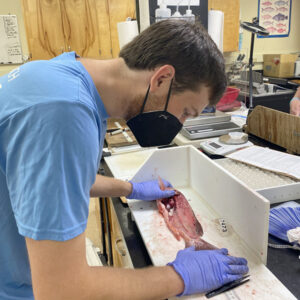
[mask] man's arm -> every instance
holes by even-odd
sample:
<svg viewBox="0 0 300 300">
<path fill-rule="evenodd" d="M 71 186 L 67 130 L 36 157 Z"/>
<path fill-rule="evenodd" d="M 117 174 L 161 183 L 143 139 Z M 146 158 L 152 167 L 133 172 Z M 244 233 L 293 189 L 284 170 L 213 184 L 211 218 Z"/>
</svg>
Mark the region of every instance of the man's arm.
<svg viewBox="0 0 300 300">
<path fill-rule="evenodd" d="M 84 233 L 71 240 L 63 242 L 45 240 L 40 242 L 26 237 L 26 242 L 29 256 L 35 300 L 48 300 L 87 299 L 91 300 L 96 299 L 124 299 L 137 300 L 146 299 L 164 299 L 181 293 L 184 289 L 184 284 L 181 278 L 174 270 L 172 266 L 158 267 L 152 267 L 144 269 L 135 270 L 106 267 L 89 267 L 86 262 L 85 243 L 85 237 Z"/>
<path fill-rule="evenodd" d="M 90 191 L 90 197 L 116 197 L 125 196 L 131 199 L 138 199 L 147 201 L 150 200 L 154 200 L 168 197 L 173 196 L 175 192 L 172 188 L 172 185 L 168 181 L 161 179 L 162 184 L 163 183 L 164 187 L 160 186 L 159 180 L 152 180 L 141 182 L 133 182 L 133 183 L 121 180 L 103 176 L 98 174 L 94 183 Z"/>
<path fill-rule="evenodd" d="M 90 191 L 90 196 L 93 197 L 118 197 L 125 196 L 129 195 L 132 191 L 132 184 L 129 182 L 109 177 L 104 176 L 97 174 L 96 179 Z"/>
</svg>

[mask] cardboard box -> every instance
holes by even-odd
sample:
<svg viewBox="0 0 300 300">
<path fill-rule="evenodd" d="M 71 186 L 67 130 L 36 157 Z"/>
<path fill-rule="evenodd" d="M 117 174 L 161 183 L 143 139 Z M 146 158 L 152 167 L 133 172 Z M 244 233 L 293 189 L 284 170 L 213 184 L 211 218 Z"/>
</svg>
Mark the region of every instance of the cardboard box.
<svg viewBox="0 0 300 300">
<path fill-rule="evenodd" d="M 265 54 L 267 55 L 263 55 L 264 63 L 263 75 L 265 76 L 274 77 L 279 77 L 283 78 L 294 77 L 295 60 L 296 61 L 298 57 L 298 55 L 296 54 Z"/>
</svg>

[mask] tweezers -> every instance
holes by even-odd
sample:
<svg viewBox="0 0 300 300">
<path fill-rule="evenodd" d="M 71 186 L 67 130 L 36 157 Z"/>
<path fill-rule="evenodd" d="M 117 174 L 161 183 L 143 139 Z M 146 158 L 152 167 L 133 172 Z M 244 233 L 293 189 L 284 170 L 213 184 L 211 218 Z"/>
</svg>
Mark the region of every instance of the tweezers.
<svg viewBox="0 0 300 300">
<path fill-rule="evenodd" d="M 205 294 L 206 298 L 211 298 L 222 293 L 232 289 L 241 285 L 250 280 L 250 275 L 246 275 L 239 279 L 228 283 L 222 286 L 221 287 L 211 291 Z"/>
</svg>

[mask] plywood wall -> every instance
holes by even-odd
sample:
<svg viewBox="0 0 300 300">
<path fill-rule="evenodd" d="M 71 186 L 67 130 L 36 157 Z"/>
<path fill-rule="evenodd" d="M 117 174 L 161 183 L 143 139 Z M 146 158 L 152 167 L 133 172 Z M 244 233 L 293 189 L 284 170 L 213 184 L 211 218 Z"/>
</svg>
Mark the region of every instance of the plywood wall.
<svg viewBox="0 0 300 300">
<path fill-rule="evenodd" d="M 224 52 L 230 52 L 238 50 L 239 32 L 239 28 L 240 6 L 240 0 L 208 0 L 208 9 L 211 10 L 211 9 L 216 10 L 220 10 L 224 12 L 224 28 L 223 49 Z"/>
<path fill-rule="evenodd" d="M 117 28 L 117 22 L 125 21 L 127 17 L 135 18 L 135 0 L 45 0 L 22 0 L 29 47 L 33 59 L 48 59 L 58 55 L 65 51 L 75 51 L 81 56 L 95 58 L 109 58 L 118 56 L 119 52 L 119 48 Z"/>
<path fill-rule="evenodd" d="M 125 21 L 127 17 L 129 17 L 133 19 L 136 18 L 135 0 L 110 0 L 108 1 L 109 5 L 109 11 L 110 27 L 111 33 L 112 51 L 112 55 L 113 57 L 117 57 L 120 51 L 118 38 L 117 23 Z"/>
</svg>

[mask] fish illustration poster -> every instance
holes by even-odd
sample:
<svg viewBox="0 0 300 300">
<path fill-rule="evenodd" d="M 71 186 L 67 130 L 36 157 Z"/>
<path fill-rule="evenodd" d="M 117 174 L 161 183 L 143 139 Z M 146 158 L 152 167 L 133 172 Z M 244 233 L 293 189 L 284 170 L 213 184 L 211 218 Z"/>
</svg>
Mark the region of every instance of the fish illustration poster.
<svg viewBox="0 0 300 300">
<path fill-rule="evenodd" d="M 268 38 L 273 37 L 285 37 L 289 36 L 292 0 L 259 0 L 258 9 L 259 25 L 263 27 L 269 31 L 269 36 L 264 36 L 264 37 Z M 263 36 L 257 36 L 262 38 Z"/>
</svg>

